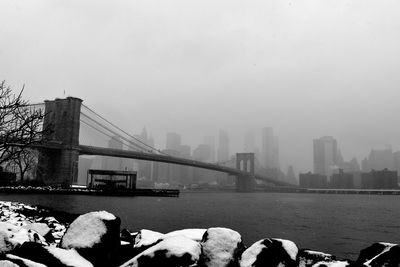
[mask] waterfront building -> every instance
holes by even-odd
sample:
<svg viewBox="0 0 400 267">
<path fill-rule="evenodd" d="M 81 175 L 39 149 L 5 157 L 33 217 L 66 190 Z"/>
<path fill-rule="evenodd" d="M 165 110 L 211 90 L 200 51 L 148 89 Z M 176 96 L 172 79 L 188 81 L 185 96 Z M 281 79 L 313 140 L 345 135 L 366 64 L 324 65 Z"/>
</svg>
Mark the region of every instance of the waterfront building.
<svg viewBox="0 0 400 267">
<path fill-rule="evenodd" d="M 262 144 L 261 149 L 261 154 L 262 164 L 265 168 L 270 169 L 274 167 L 273 165 L 273 161 L 274 141 L 273 128 L 271 127 L 266 127 L 262 129 L 262 135 L 261 140 Z"/>
<path fill-rule="evenodd" d="M 327 188 L 328 183 L 327 178 L 327 176 L 318 174 L 314 174 L 310 172 L 307 173 L 299 174 L 299 181 L 300 187 L 305 188 Z"/>
<path fill-rule="evenodd" d="M 228 133 L 222 130 L 220 130 L 219 135 L 219 140 L 217 156 L 217 161 L 220 162 L 225 162 L 229 160 L 229 138 Z"/>
<path fill-rule="evenodd" d="M 333 137 L 329 136 L 325 136 L 318 139 L 313 139 L 313 153 L 314 173 L 317 174 L 324 175 L 330 177 L 335 169 L 337 169 L 338 164 L 337 159 L 337 151 L 338 153 L 337 145 L 337 141 Z"/>
<path fill-rule="evenodd" d="M 339 173 L 332 174 L 330 181 L 330 188 L 341 189 L 353 189 L 354 187 L 354 178 L 352 173 L 346 173 L 341 169 L 340 168 Z"/>
<path fill-rule="evenodd" d="M 393 171 L 386 169 L 382 169 L 384 170 L 372 170 L 371 172 L 367 173 L 363 173 L 361 179 L 361 187 L 364 189 L 398 189 L 398 175 L 397 171 Z"/>
</svg>

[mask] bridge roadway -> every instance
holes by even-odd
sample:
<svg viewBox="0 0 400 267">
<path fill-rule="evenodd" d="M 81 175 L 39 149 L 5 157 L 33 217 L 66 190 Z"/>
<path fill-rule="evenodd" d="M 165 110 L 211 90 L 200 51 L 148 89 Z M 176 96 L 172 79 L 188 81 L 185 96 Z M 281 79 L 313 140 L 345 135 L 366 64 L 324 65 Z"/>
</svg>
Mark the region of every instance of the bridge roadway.
<svg viewBox="0 0 400 267">
<path fill-rule="evenodd" d="M 81 155 L 95 155 L 117 157 L 160 162 L 195 167 L 227 173 L 230 175 L 246 177 L 251 177 L 252 175 L 247 172 L 243 171 L 237 169 L 216 164 L 203 162 L 194 160 L 171 156 L 155 154 L 133 151 L 127 150 L 113 149 L 82 145 L 79 145 L 78 150 Z M 271 183 L 282 186 L 287 186 L 288 184 L 276 180 L 268 177 L 258 175 L 254 175 L 255 179 Z"/>
<path fill-rule="evenodd" d="M 285 186 L 293 187 L 290 184 L 276 180 L 266 176 L 258 175 L 251 175 L 250 173 L 233 168 L 211 163 L 208 163 L 194 160 L 171 156 L 140 152 L 135 151 L 106 148 L 82 145 L 74 146 L 67 146 L 59 142 L 50 141 L 44 144 L 40 143 L 30 145 L 30 147 L 38 149 L 68 149 L 77 150 L 80 155 L 94 155 L 115 157 L 126 158 L 150 161 L 161 162 L 195 167 L 227 173 L 227 174 L 239 177 L 253 177 L 254 179 L 271 183 L 277 186 Z M 15 146 L 24 146 L 20 144 L 8 144 Z"/>
</svg>

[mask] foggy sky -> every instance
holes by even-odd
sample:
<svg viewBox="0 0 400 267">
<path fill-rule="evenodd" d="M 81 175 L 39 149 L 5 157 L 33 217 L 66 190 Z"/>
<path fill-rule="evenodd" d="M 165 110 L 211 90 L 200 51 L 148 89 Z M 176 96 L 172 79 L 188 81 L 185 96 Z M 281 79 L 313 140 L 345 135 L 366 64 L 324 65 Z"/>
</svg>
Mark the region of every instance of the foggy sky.
<svg viewBox="0 0 400 267">
<path fill-rule="evenodd" d="M 199 1 L 177 0 L 160 1 L 144 0 L 131 1 L 1 0 L 0 5 L 0 80 L 4 80 L 15 89 L 19 89 L 25 84 L 25 97 L 34 103 L 58 97 L 73 96 L 82 98 L 85 104 L 132 133 L 139 133 L 144 126 L 154 135 L 157 147 L 165 148 L 165 132 L 177 132 L 183 135 L 183 143 L 194 146 L 202 142 L 205 135 L 217 135 L 220 128 L 230 132 L 232 152 L 242 151 L 245 131 L 255 131 L 259 136 L 263 127 L 272 126 L 280 140 L 280 155 L 282 170 L 286 171 L 288 165 L 293 164 L 296 171 L 312 170 L 312 139 L 326 135 L 335 136 L 346 161 L 355 156 L 360 160 L 372 149 L 391 144 L 394 150 L 400 149 L 399 101 L 400 39 L 399 1 L 348 0 L 322 1 L 318 0 L 270 1 L 203 0 Z"/>
</svg>

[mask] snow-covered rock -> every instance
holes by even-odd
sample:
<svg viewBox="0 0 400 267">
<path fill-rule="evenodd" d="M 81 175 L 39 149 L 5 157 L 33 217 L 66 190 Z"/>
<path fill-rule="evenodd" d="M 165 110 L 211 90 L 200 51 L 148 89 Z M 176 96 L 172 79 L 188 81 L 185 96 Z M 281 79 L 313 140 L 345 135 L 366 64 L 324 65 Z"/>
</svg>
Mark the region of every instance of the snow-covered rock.
<svg viewBox="0 0 400 267">
<path fill-rule="evenodd" d="M 164 238 L 164 234 L 155 231 L 144 229 L 143 229 L 139 231 L 135 238 L 134 248 L 147 248 L 152 246 L 159 242 Z"/>
<path fill-rule="evenodd" d="M 199 242 L 201 241 L 203 236 L 207 229 L 198 229 L 194 228 L 196 229 L 184 229 L 171 232 L 168 233 L 164 235 L 164 239 L 165 238 L 173 236 L 183 236 L 185 237 L 193 240 Z"/>
<path fill-rule="evenodd" d="M 301 249 L 303 250 L 300 250 L 297 257 L 298 265 L 300 267 L 310 267 L 312 266 L 318 262 L 323 262 L 321 261 L 328 262 L 335 261 L 336 257 L 333 255 L 320 252 L 306 249 Z"/>
<path fill-rule="evenodd" d="M 199 260 L 199 256 L 201 252 L 201 248 L 199 243 L 183 236 L 172 236 L 166 238 L 160 242 L 144 251 L 136 256 L 132 259 L 122 265 L 121 267 L 149 267 L 158 266 L 171 267 L 190 266 L 195 264 Z"/>
<path fill-rule="evenodd" d="M 60 247 L 66 249 L 76 249 L 80 254 L 91 262 L 96 266 L 111 266 L 117 262 L 118 256 L 118 249 L 120 245 L 120 219 L 112 214 L 105 211 L 100 211 L 83 214 L 73 221 L 65 233 L 60 243 Z"/>
<path fill-rule="evenodd" d="M 6 242 L 8 242 L 11 244 L 15 247 L 21 245 L 25 242 L 35 242 L 43 244 L 47 244 L 45 238 L 40 235 L 35 231 L 26 229 L 19 226 L 16 226 L 10 223 L 4 222 L 0 222 L 0 232 L 2 232 L 2 236 L 7 235 L 8 239 L 2 239 Z"/>
<path fill-rule="evenodd" d="M 232 266 L 237 264 L 238 258 L 244 250 L 244 246 L 242 240 L 241 235 L 237 232 L 231 229 L 225 228 L 209 228 L 204 234 L 201 242 L 202 250 L 198 266 L 202 266 L 217 267 Z"/>
<path fill-rule="evenodd" d="M 358 265 L 369 266 L 400 266 L 400 246 L 396 244 L 390 243 L 378 242 L 373 244 L 369 247 L 362 250 L 357 260 Z"/>
<path fill-rule="evenodd" d="M 276 266 L 284 267 L 285 266 L 297 266 L 296 260 L 298 252 L 298 248 L 294 242 L 288 240 L 272 238 L 268 238 L 259 241 L 255 243 L 244 251 L 239 261 L 240 267 Z"/>
<path fill-rule="evenodd" d="M 0 266 L 3 267 L 19 267 L 19 265 L 17 265 L 12 262 L 8 260 L 0 260 Z"/>
<path fill-rule="evenodd" d="M 317 263 L 312 266 L 314 267 L 347 267 L 354 266 L 354 263 L 353 263 L 349 261 L 343 260 L 345 261 L 326 261 L 317 262 Z"/>
<path fill-rule="evenodd" d="M 6 260 L 7 260 L 12 262 L 18 266 L 23 267 L 49 267 L 43 264 L 32 261 L 31 260 L 16 256 L 11 254 L 8 254 L 5 256 Z"/>
<path fill-rule="evenodd" d="M 33 230 L 37 232 L 39 234 L 44 237 L 45 236 L 50 233 L 51 229 L 50 228 L 47 224 L 43 223 L 30 223 L 22 227 L 28 230 Z"/>
<path fill-rule="evenodd" d="M 13 254 L 19 257 L 38 263 L 48 266 L 55 266 L 62 267 L 66 266 L 73 267 L 94 267 L 89 261 L 84 258 L 76 251 L 72 249 L 68 250 L 55 247 L 47 246 L 43 246 L 37 243 L 26 242 L 19 248 L 13 251 Z"/>
</svg>

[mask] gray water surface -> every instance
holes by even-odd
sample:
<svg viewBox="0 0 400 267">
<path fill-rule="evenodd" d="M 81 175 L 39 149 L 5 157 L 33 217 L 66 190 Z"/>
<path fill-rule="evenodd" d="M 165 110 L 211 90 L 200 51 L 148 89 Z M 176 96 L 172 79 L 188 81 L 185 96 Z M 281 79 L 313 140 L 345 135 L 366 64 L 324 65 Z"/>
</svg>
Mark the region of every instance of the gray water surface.
<svg viewBox="0 0 400 267">
<path fill-rule="evenodd" d="M 360 249 L 364 248 L 377 241 L 400 243 L 400 196 L 376 195 L 341 195 L 319 194 L 263 193 L 213 193 L 182 193 L 179 198 L 139 197 L 109 197 L 74 195 L 22 195 L 0 194 L 0 200 L 17 201 L 35 205 L 41 205 L 73 213 L 81 213 L 97 210 L 106 210 L 120 217 L 122 221 L 122 226 L 132 231 L 143 229 L 149 229 L 165 233 L 174 230 L 186 228 L 206 228 L 216 226 L 228 227 L 240 232 L 247 246 L 260 239 L 270 237 L 277 237 L 293 240 L 300 248 L 308 248 L 334 254 L 341 257 L 356 258 Z"/>
</svg>

